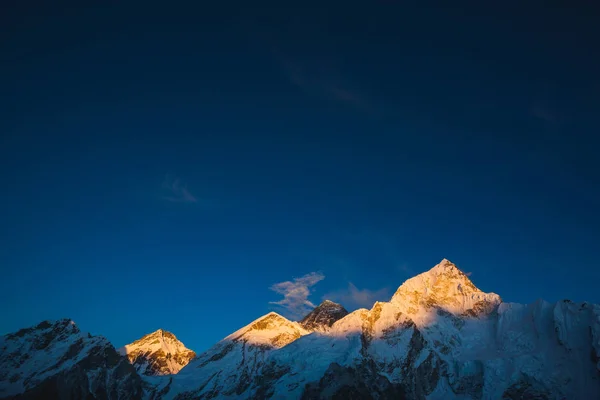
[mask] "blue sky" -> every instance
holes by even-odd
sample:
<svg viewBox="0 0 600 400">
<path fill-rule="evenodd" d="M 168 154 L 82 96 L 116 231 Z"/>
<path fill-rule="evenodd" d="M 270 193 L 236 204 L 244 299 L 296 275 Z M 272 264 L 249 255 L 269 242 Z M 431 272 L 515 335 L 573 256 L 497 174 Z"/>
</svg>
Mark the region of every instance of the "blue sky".
<svg viewBox="0 0 600 400">
<path fill-rule="evenodd" d="M 160 327 L 173 332 L 197 352 L 272 309 L 290 315 L 329 296 L 351 309 L 375 300 L 387 300 L 404 280 L 431 267 L 445 257 L 453 261 L 483 290 L 499 293 L 506 301 L 531 302 L 538 298 L 599 302 L 597 252 L 600 235 L 600 173 L 597 161 L 600 62 L 596 44 L 598 8 L 485 8 L 489 6 L 411 8 L 395 2 L 343 3 L 299 9 L 201 6 L 163 9 L 153 5 L 107 6 L 93 5 L 65 7 L 12 5 L 2 16 L 0 94 L 0 172 L 4 188 L 0 207 L 1 333 L 10 332 L 46 319 L 71 317 L 85 330 L 105 335 L 118 347 Z"/>
</svg>

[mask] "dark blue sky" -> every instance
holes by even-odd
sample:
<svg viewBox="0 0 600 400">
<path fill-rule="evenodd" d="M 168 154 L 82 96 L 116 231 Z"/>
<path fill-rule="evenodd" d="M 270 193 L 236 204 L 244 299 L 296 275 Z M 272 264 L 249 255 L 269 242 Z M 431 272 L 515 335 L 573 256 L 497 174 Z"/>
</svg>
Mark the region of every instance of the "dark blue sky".
<svg viewBox="0 0 600 400">
<path fill-rule="evenodd" d="M 313 303 L 330 296 L 352 309 L 373 299 L 386 300 L 404 280 L 431 267 L 445 257 L 457 263 L 482 290 L 497 292 L 507 301 L 531 302 L 538 298 L 600 302 L 598 255 L 600 232 L 600 172 L 597 159 L 600 106 L 599 11 L 591 2 L 553 7 L 470 4 L 408 6 L 390 0 L 296 7 L 209 4 L 192 8 L 162 7 L 145 2 L 126 6 L 72 4 L 68 7 L 10 1 L 0 14 L 0 172 L 3 185 L 0 212 L 0 282 L 1 334 L 50 318 L 71 317 L 83 328 L 122 345 L 160 327 L 171 331 L 198 352 L 250 321 L 273 309 L 282 296 L 269 287 L 317 271 L 325 278 L 310 287 Z"/>
</svg>

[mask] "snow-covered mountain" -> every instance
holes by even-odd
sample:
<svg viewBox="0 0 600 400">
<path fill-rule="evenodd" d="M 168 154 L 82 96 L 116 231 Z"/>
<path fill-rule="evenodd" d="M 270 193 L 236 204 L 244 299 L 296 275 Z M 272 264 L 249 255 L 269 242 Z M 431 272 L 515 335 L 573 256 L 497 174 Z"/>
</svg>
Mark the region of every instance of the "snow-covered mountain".
<svg viewBox="0 0 600 400">
<path fill-rule="evenodd" d="M 143 382 L 125 357 L 120 356 L 115 349 L 105 338 L 84 333 L 69 319 L 54 321 L 45 321 L 33 327 L 22 329 L 15 333 L 0 337 L 0 399 L 7 399 L 143 399 Z"/>
<path fill-rule="evenodd" d="M 165 330 L 159 329 L 119 349 L 119 353 L 126 356 L 136 369 L 138 373 L 145 375 L 163 375 L 176 374 L 196 356 L 194 352 L 186 348 L 184 344 L 177 339 L 175 335 Z"/>
<path fill-rule="evenodd" d="M 528 305 L 504 303 L 498 295 L 481 291 L 451 262 L 444 260 L 432 269 L 404 282 L 388 302 L 376 302 L 371 309 L 360 309 L 348 314 L 341 306 L 325 301 L 298 324 L 275 313 L 269 313 L 235 332 L 195 358 L 176 375 L 162 376 L 138 375 L 129 364 L 123 363 L 114 349 L 103 339 L 81 336 L 78 330 L 68 331 L 53 341 L 44 341 L 46 325 L 3 337 L 0 358 L 0 399 L 25 392 L 39 395 L 48 377 L 67 371 L 64 379 L 52 378 L 50 386 L 63 393 L 69 390 L 83 390 L 84 376 L 91 376 L 89 382 L 98 382 L 97 376 L 101 375 L 112 393 L 128 393 L 131 398 L 141 395 L 148 399 L 328 399 L 332 398 L 379 399 L 600 399 L 600 306 L 587 303 L 574 303 L 566 300 L 551 304 L 541 300 Z M 82 362 L 96 345 L 98 340 L 111 362 L 99 356 L 91 366 Z M 84 339 L 83 350 L 70 352 L 70 344 Z M 13 378 L 15 367 L 28 371 Z M 76 396 L 54 396 L 58 398 L 80 398 Z"/>
<path fill-rule="evenodd" d="M 273 311 L 259 318 L 225 338 L 210 349 L 193 360 L 177 375 L 173 376 L 171 385 L 165 388 L 166 393 L 162 398 L 198 398 L 214 396 L 229 396 L 235 398 L 246 392 L 255 380 L 265 372 L 265 361 L 270 353 L 285 346 L 301 337 L 310 333 L 297 322 L 292 322 Z"/>
<path fill-rule="evenodd" d="M 301 320 L 300 323 L 306 330 L 313 331 L 328 331 L 334 323 L 348 314 L 348 311 L 342 306 L 329 300 L 325 300 L 318 306 Z"/>
<path fill-rule="evenodd" d="M 444 260 L 432 269 L 403 283 L 389 302 L 377 302 L 370 310 L 359 309 L 336 321 L 329 330 L 310 332 L 274 313 L 269 314 L 225 339 L 185 367 L 162 392 L 159 399 L 249 398 L 308 399 L 347 398 L 384 399 L 600 399 L 600 306 L 586 303 L 577 304 L 566 301 L 551 304 L 541 300 L 529 305 L 503 303 L 498 294 L 481 292 L 452 262 Z M 275 346 L 270 341 L 284 329 L 286 340 Z M 255 344 L 250 338 L 259 331 L 261 340 Z M 243 340 L 244 332 L 252 332 L 248 341 Z M 262 319 L 271 320 L 272 324 L 261 323 Z"/>
</svg>

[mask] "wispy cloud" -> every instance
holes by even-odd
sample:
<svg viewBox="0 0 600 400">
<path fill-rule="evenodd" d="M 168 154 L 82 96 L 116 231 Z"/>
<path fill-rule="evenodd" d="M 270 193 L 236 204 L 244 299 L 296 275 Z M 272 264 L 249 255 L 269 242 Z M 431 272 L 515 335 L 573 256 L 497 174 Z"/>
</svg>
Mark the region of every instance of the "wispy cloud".
<svg viewBox="0 0 600 400">
<path fill-rule="evenodd" d="M 333 63 L 322 60 L 313 63 L 291 61 L 290 59 L 280 58 L 279 61 L 286 75 L 290 82 L 304 91 L 311 94 L 323 96 L 354 107 L 366 112 L 372 112 L 372 108 L 363 96 L 357 90 L 353 89 L 349 83 L 341 77 L 342 75 L 341 71 L 330 65 Z"/>
<path fill-rule="evenodd" d="M 162 188 L 165 194 L 163 197 L 166 200 L 171 202 L 188 203 L 197 203 L 197 198 L 188 190 L 187 185 L 182 182 L 181 179 L 167 175 L 164 180 L 162 184 Z"/>
<path fill-rule="evenodd" d="M 294 280 L 277 283 L 271 286 L 270 289 L 284 296 L 282 300 L 270 303 L 284 308 L 289 317 L 299 319 L 311 311 L 316 306 L 307 299 L 310 294 L 310 288 L 326 277 L 321 272 L 312 272 L 301 277 L 292 279 Z"/>
<path fill-rule="evenodd" d="M 531 108 L 531 113 L 534 117 L 543 121 L 550 124 L 554 124 L 558 122 L 558 118 L 550 109 L 539 103 L 535 103 Z"/>
<path fill-rule="evenodd" d="M 349 282 L 347 288 L 331 292 L 323 296 L 323 299 L 327 299 L 341 303 L 345 307 L 351 310 L 359 308 L 371 308 L 376 301 L 388 301 L 391 296 L 388 288 L 378 289 L 380 290 L 358 289 L 353 283 Z"/>
</svg>

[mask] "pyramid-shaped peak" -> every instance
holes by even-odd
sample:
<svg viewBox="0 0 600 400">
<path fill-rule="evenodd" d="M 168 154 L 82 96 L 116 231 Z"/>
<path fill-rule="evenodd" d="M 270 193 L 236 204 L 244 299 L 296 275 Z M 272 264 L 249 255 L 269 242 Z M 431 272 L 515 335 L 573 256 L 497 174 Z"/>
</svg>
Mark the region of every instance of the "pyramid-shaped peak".
<svg viewBox="0 0 600 400">
<path fill-rule="evenodd" d="M 179 342 L 176 336 L 172 333 L 161 328 L 143 336 L 139 339 L 134 341 L 130 345 L 146 343 L 147 342 L 156 340 L 160 341 L 171 340 L 169 341 Z"/>
<path fill-rule="evenodd" d="M 405 281 L 398 289 L 392 298 L 392 302 L 400 304 L 413 304 L 413 310 L 419 304 L 424 303 L 430 306 L 436 305 L 444 308 L 448 311 L 464 312 L 473 307 L 474 303 L 481 302 L 492 304 L 499 304 L 501 300 L 499 296 L 493 293 L 484 293 L 473 284 L 466 274 L 461 271 L 456 265 L 447 259 L 445 259 L 429 270 Z"/>
<path fill-rule="evenodd" d="M 338 320 L 348 315 L 348 311 L 344 307 L 339 304 L 329 300 L 324 300 L 321 304 L 314 309 L 299 322 L 306 329 L 310 331 L 326 331 Z"/>
<path fill-rule="evenodd" d="M 297 322 L 293 322 L 286 318 L 275 312 L 269 312 L 269 313 L 255 320 L 223 339 L 222 342 L 238 342 L 242 341 L 252 345 L 264 345 L 277 348 L 281 347 L 295 340 L 301 336 L 309 333 Z"/>
<path fill-rule="evenodd" d="M 318 307 L 341 308 L 343 308 L 344 307 L 340 304 L 327 299 L 323 301 Z"/>
<path fill-rule="evenodd" d="M 289 324 L 293 323 L 290 320 L 275 312 L 272 311 L 252 322 L 249 326 L 252 329 L 257 329 L 261 330 L 268 329 L 272 329 L 282 325 Z"/>
<path fill-rule="evenodd" d="M 163 336 L 163 329 L 159 329 L 155 331 L 154 331 L 143 336 L 142 338 L 151 337 L 159 336 Z"/>
<path fill-rule="evenodd" d="M 460 285 L 463 290 L 468 291 L 481 292 L 470 280 L 467 275 L 460 270 L 456 265 L 447 259 L 443 258 L 439 263 L 429 270 L 418 275 L 404 282 L 400 288 L 406 286 L 410 286 L 413 291 L 431 291 L 436 285 L 440 285 L 444 282 L 453 282 Z"/>
<path fill-rule="evenodd" d="M 435 266 L 430 270 L 433 271 L 437 271 L 441 272 L 444 271 L 448 271 L 459 270 L 460 271 L 456 265 L 450 261 L 448 259 L 444 258 Z"/>
<path fill-rule="evenodd" d="M 286 318 L 279 314 L 273 311 L 270 312 L 259 318 L 259 320 L 268 317 L 276 317 L 286 319 Z"/>
<path fill-rule="evenodd" d="M 162 329 L 158 329 L 156 332 L 156 333 L 164 338 L 169 338 L 175 340 L 177 340 L 176 336 L 172 333 L 166 330 Z"/>
<path fill-rule="evenodd" d="M 192 350 L 187 349 L 184 344 L 177 339 L 174 334 L 163 329 L 159 329 L 119 349 L 119 353 L 126 356 L 139 373 L 146 375 L 160 375 L 175 374 L 196 356 Z"/>
<path fill-rule="evenodd" d="M 236 338 L 247 334 L 251 331 L 270 331 L 275 332 L 283 327 L 298 326 L 297 323 L 291 321 L 275 312 L 272 311 L 256 319 L 247 325 L 225 338 L 224 340 Z"/>
<path fill-rule="evenodd" d="M 466 274 L 453 263 L 447 259 L 444 258 L 443 260 L 428 271 L 416 276 L 427 276 L 431 278 L 440 279 L 457 279 L 465 282 L 466 286 L 470 287 L 473 289 L 480 290 L 475 287 Z"/>
</svg>

